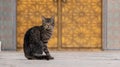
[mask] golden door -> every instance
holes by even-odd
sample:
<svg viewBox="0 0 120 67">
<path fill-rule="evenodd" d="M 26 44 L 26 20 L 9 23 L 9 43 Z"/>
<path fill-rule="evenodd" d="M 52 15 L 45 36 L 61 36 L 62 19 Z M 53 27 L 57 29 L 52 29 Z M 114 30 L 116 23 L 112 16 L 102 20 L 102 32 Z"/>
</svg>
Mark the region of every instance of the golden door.
<svg viewBox="0 0 120 67">
<path fill-rule="evenodd" d="M 55 29 L 52 37 L 49 42 L 49 47 L 54 48 L 76 48 L 91 48 L 89 49 L 96 48 L 101 48 L 101 38 L 102 40 L 101 25 L 102 25 L 101 16 L 102 12 L 101 11 L 102 7 L 101 5 L 102 1 L 100 0 L 17 0 L 17 45 L 18 48 L 22 48 L 23 46 L 23 40 L 25 32 L 30 28 L 34 26 L 42 25 L 41 24 L 41 16 L 44 16 L 49 17 L 54 15 L 55 17 Z"/>
</svg>

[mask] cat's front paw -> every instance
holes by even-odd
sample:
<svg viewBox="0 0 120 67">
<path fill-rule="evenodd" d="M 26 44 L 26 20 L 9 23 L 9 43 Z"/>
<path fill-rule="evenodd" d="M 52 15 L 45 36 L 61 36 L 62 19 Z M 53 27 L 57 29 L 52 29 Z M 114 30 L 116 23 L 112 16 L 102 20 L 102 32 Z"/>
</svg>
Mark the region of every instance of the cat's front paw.
<svg viewBox="0 0 120 67">
<path fill-rule="evenodd" d="M 49 60 L 53 60 L 55 58 L 51 56 L 47 56 L 47 58 L 45 59 Z"/>
</svg>

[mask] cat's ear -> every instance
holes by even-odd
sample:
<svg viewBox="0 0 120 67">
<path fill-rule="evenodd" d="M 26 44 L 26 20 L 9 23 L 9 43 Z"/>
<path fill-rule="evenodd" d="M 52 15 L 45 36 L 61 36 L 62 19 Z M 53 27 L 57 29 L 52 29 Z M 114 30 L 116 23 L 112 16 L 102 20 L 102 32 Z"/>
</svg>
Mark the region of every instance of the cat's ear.
<svg viewBox="0 0 120 67">
<path fill-rule="evenodd" d="M 43 16 L 41 17 L 44 22 L 45 18 L 45 17 Z"/>
<path fill-rule="evenodd" d="M 51 22 L 54 27 L 54 20 L 55 16 L 52 16 L 51 18 Z"/>
<path fill-rule="evenodd" d="M 54 18 L 56 17 L 52 16 L 51 18 L 51 22 L 54 23 Z"/>
<path fill-rule="evenodd" d="M 54 20 L 55 16 L 53 16 L 50 18 Z"/>
</svg>

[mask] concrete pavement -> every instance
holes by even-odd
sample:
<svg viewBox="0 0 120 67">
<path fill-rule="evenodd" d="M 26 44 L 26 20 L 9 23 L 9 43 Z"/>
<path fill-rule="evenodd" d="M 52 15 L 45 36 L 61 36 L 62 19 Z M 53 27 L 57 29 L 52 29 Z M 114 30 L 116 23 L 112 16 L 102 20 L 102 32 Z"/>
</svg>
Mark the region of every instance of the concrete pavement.
<svg viewBox="0 0 120 67">
<path fill-rule="evenodd" d="M 53 60 L 48 60 L 50 61 L 44 60 L 27 60 L 24 56 L 23 52 L 15 52 L 11 51 L 9 52 L 0 52 L 0 67 L 120 67 L 120 51 L 114 51 L 116 52 L 112 51 L 114 52 L 110 51 L 105 51 L 101 52 L 103 51 L 93 52 L 85 52 L 77 51 L 69 52 L 71 51 L 66 52 L 62 51 L 55 51 L 51 52 L 52 56 L 54 56 L 55 59 Z"/>
</svg>

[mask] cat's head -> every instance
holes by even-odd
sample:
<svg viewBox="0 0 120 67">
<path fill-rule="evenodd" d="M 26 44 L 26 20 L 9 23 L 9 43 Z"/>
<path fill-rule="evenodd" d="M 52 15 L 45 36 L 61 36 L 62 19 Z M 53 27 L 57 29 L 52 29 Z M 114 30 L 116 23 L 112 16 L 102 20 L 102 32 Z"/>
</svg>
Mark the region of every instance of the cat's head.
<svg viewBox="0 0 120 67">
<path fill-rule="evenodd" d="M 54 23 L 54 17 L 52 16 L 51 18 L 47 18 L 43 16 L 42 17 L 42 25 L 44 28 L 45 29 L 49 30 L 53 29 L 55 24 Z"/>
</svg>

